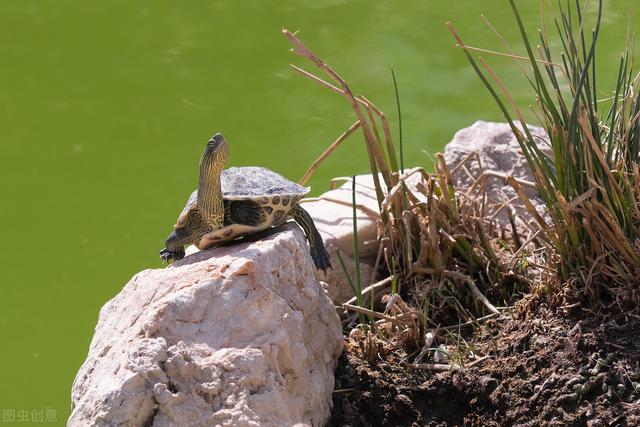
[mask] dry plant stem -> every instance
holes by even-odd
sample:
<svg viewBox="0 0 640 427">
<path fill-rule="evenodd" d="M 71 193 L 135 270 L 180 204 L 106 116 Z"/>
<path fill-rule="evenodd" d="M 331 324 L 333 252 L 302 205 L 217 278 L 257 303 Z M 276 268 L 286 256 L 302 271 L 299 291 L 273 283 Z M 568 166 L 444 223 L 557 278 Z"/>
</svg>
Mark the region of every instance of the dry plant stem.
<svg viewBox="0 0 640 427">
<path fill-rule="evenodd" d="M 331 144 L 312 164 L 308 169 L 298 183 L 302 186 L 306 184 L 320 164 L 350 135 L 360 127 L 360 122 L 356 121 Z"/>
<path fill-rule="evenodd" d="M 512 226 L 512 230 L 516 230 L 515 223 L 515 219 L 511 211 L 512 203 L 520 198 L 516 196 L 500 204 L 498 208 L 496 208 L 492 215 L 487 219 L 489 223 L 495 219 L 499 215 L 503 209 L 507 209 L 509 220 Z"/>
<path fill-rule="evenodd" d="M 395 308 L 395 305 L 400 295 L 396 293 L 392 294 L 383 311 L 384 315 L 390 313 L 393 308 Z"/>
<path fill-rule="evenodd" d="M 519 250 L 522 245 L 522 242 L 518 228 L 516 224 L 516 219 L 513 212 L 511 208 L 507 209 L 508 217 L 511 226 L 512 234 L 516 250 Z"/>
<path fill-rule="evenodd" d="M 398 324 L 409 325 L 413 324 L 421 318 L 422 314 L 415 310 L 414 311 L 406 312 L 393 316 L 393 318 Z M 375 323 L 378 325 L 381 325 L 388 321 L 387 319 L 383 318 Z M 383 314 L 385 313 L 380 313 Z"/>
<path fill-rule="evenodd" d="M 475 360 L 465 365 L 466 368 L 471 368 L 489 359 L 489 356 L 481 356 L 483 357 L 479 357 Z"/>
<path fill-rule="evenodd" d="M 375 220 L 379 219 L 379 213 L 372 209 L 364 205 L 357 203 L 356 208 L 360 210 L 366 214 L 370 219 Z M 350 207 L 353 205 L 349 202 L 331 197 L 321 196 L 315 200 L 324 200 L 343 205 Z M 305 199 L 301 201 L 304 202 L 312 200 L 314 199 Z"/>
<path fill-rule="evenodd" d="M 512 186 L 523 202 L 525 206 L 529 212 L 536 220 L 543 230 L 547 230 L 548 226 L 544 220 L 537 211 L 531 202 L 529 198 L 524 192 L 515 178 L 509 175 L 506 179 L 508 183 Z"/>
<path fill-rule="evenodd" d="M 377 115 L 382 123 L 385 136 L 385 139 L 392 167 L 397 170 L 397 162 L 394 149 L 389 125 L 385 114 L 364 96 L 354 97 L 355 101 L 367 108 L 373 126 L 375 127 L 375 123 L 371 114 L 371 110 Z M 289 64 L 295 71 L 340 95 L 347 96 L 347 93 L 341 89 L 305 70 L 293 64 Z"/>
<path fill-rule="evenodd" d="M 362 289 L 361 293 L 362 297 L 366 299 L 372 291 L 376 291 L 385 287 L 392 281 L 392 277 L 388 277 L 386 278 L 363 289 Z M 345 303 L 351 305 L 357 301 L 357 297 L 353 297 Z"/>
<path fill-rule="evenodd" d="M 457 172 L 457 170 L 464 167 L 472 158 L 478 163 L 481 174 L 484 170 L 484 167 L 482 161 L 478 152 L 474 151 L 465 156 L 463 159 L 458 162 L 458 164 L 450 168 L 450 174 L 453 175 Z M 468 176 L 473 179 L 473 176 L 467 171 Z"/>
<path fill-rule="evenodd" d="M 481 17 L 485 23 L 506 47 L 508 53 L 505 56 L 512 58 L 524 76 L 529 76 L 521 62 L 523 60 L 527 62 L 531 59 L 530 58 L 521 56 L 515 54 L 506 40 L 497 30 L 485 16 L 481 14 Z M 559 69 L 566 76 L 566 74 L 563 66 L 560 64 L 543 60 L 545 59 L 536 59 L 536 62 L 545 65 L 551 65 Z M 543 29 L 546 39 L 546 28 L 543 22 Z M 477 48 L 466 46 L 470 50 L 477 50 Z M 505 55 L 499 52 L 494 53 L 500 55 Z M 489 51 L 486 52 L 492 54 L 495 52 Z M 528 81 L 530 79 L 527 77 Z"/>
<path fill-rule="evenodd" d="M 406 170 L 404 174 L 399 177 L 398 182 L 388 193 L 384 200 L 383 199 L 382 207 L 386 209 L 399 192 L 405 188 L 403 186 L 408 178 L 417 173 L 421 173 L 426 180 L 428 180 L 428 177 L 426 173 L 421 167 L 416 167 L 409 170 Z"/>
<path fill-rule="evenodd" d="M 440 275 L 464 282 L 468 285 L 474 296 L 490 311 L 496 315 L 500 315 L 499 311 L 482 293 L 477 287 L 471 278 L 461 273 L 445 270 L 438 272 L 434 269 L 430 268 L 415 267 L 412 272 L 425 274 Z"/>
<path fill-rule="evenodd" d="M 388 121 L 384 112 L 378 108 L 378 107 L 365 97 L 361 95 L 359 98 L 367 103 L 368 107 L 375 112 L 375 113 L 379 118 L 382 124 L 385 137 L 385 141 L 388 155 L 390 160 L 391 166 L 394 170 L 398 170 L 398 165 L 394 147 L 390 129 Z"/>
<path fill-rule="evenodd" d="M 351 177 L 341 176 L 339 177 L 335 177 L 331 179 L 330 180 L 329 185 L 329 189 L 332 190 L 336 189 L 341 184 L 343 184 L 351 181 Z"/>
<path fill-rule="evenodd" d="M 306 47 L 295 35 L 286 29 L 281 30 L 284 35 L 293 45 L 293 52 L 309 60 L 322 70 L 337 83 L 342 87 L 343 95 L 349 102 L 361 125 L 364 134 L 367 147 L 370 154 L 371 168 L 373 172 L 379 168 L 388 189 L 392 187 L 394 183 L 379 146 L 375 142 L 376 140 L 355 96 L 354 96 L 346 82 L 330 67 L 322 60 Z M 382 195 L 378 194 L 379 203 L 382 201 Z M 379 179 L 374 174 L 374 180 Z"/>
<path fill-rule="evenodd" d="M 502 179 L 506 182 L 510 177 L 516 182 L 521 185 L 531 188 L 537 188 L 536 183 L 529 181 L 515 178 L 510 175 L 491 170 L 486 170 L 480 175 L 470 188 L 468 192 L 472 191 L 479 185 L 483 183 L 491 177 Z"/>
<path fill-rule="evenodd" d="M 528 60 L 528 57 L 521 56 L 508 53 L 500 52 L 466 45 L 466 49 L 474 51 L 486 53 L 494 55 L 507 57 L 511 58 L 515 60 Z M 562 65 L 539 59 L 538 58 L 537 62 L 546 65 L 551 65 L 559 67 Z"/>
<path fill-rule="evenodd" d="M 346 303 L 341 306 L 346 310 L 364 314 L 373 317 L 383 319 L 393 323 L 402 325 L 404 322 L 396 318 L 371 310 L 358 306 Z"/>
<path fill-rule="evenodd" d="M 382 260 L 384 251 L 384 247 L 381 243 L 381 237 L 378 237 L 377 242 L 376 240 L 376 245 L 378 249 L 373 268 L 371 272 L 370 282 L 371 281 L 372 281 L 376 278 L 379 267 Z"/>
<path fill-rule="evenodd" d="M 345 92 L 341 89 L 337 87 L 317 76 L 291 63 L 290 66 L 293 70 L 315 82 L 327 88 L 340 95 L 345 96 Z M 364 106 L 367 105 L 366 101 L 358 98 L 355 98 L 356 101 Z"/>
<path fill-rule="evenodd" d="M 417 363 L 415 364 L 410 364 L 409 366 L 414 369 L 424 369 L 436 371 L 449 371 L 455 368 L 453 367 L 455 366 L 448 364 L 439 364 L 421 363 Z"/>
<path fill-rule="evenodd" d="M 523 250 L 526 246 L 538 237 L 538 235 L 543 231 L 539 230 L 536 230 L 526 241 L 519 246 L 519 247 L 512 255 L 509 262 L 507 264 L 511 270 L 513 267 L 517 257 Z"/>
</svg>

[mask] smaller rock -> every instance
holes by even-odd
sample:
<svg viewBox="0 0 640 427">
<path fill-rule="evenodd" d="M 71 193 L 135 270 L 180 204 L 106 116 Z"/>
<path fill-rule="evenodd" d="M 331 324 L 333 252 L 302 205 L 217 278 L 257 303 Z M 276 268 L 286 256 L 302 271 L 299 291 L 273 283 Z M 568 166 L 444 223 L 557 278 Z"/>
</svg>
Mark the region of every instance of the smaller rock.
<svg viewBox="0 0 640 427">
<path fill-rule="evenodd" d="M 407 395 L 403 394 L 398 394 L 395 399 L 403 404 L 407 407 L 410 408 L 413 406 L 413 402 Z"/>
<path fill-rule="evenodd" d="M 483 171 L 492 171 L 511 176 L 519 180 L 535 183 L 535 179 L 518 142 L 514 135 L 510 126 L 506 123 L 500 123 L 477 121 L 472 126 L 459 130 L 445 148 L 445 160 L 449 168 L 454 168 L 467 159 L 465 165 L 470 175 L 463 168 L 459 168 L 453 175 L 455 185 L 464 188 L 468 187 L 480 176 Z M 501 178 L 491 177 L 487 179 L 487 198 L 493 204 L 500 204 L 516 198 L 512 205 L 522 225 L 533 220 L 531 215 L 519 199 L 514 189 Z M 551 156 L 551 152 L 546 131 L 539 127 L 529 126 L 529 130 L 539 143 L 537 148 Z M 544 203 L 537 189 L 533 187 L 523 186 L 522 188 L 538 211 L 544 217 Z M 508 213 L 503 209 L 496 217 L 497 223 L 502 227 L 510 226 Z M 476 159 L 468 156 L 474 153 L 478 153 Z"/>
</svg>

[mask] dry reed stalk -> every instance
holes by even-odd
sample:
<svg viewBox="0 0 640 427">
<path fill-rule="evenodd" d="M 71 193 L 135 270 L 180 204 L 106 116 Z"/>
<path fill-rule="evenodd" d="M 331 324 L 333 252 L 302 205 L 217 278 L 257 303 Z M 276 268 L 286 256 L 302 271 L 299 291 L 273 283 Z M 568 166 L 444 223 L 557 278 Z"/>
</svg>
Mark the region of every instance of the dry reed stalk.
<svg viewBox="0 0 640 427">
<path fill-rule="evenodd" d="M 556 255 L 548 254 L 547 258 L 558 260 L 558 278 L 561 284 L 558 295 L 548 295 L 568 306 L 577 300 L 586 303 L 582 308 L 596 310 L 613 306 L 624 307 L 624 313 L 638 309 L 640 280 L 635 272 L 640 271 L 640 186 L 638 173 L 640 158 L 640 75 L 633 72 L 634 43 L 628 26 L 626 43 L 620 58 L 617 79 L 612 97 L 598 88 L 596 81 L 596 48 L 602 20 L 603 0 L 598 0 L 593 30 L 585 33 L 586 17 L 580 2 L 557 2 L 558 12 L 553 18 L 562 50 L 560 63 L 554 60 L 543 8 L 541 13 L 542 29 L 536 42 L 540 45 L 534 50 L 514 0 L 509 0 L 526 52 L 527 68 L 522 65 L 523 56 L 514 53 L 496 29 L 485 19 L 488 26 L 507 47 L 507 56 L 512 58 L 533 89 L 536 100 L 531 110 L 540 123 L 546 128 L 553 157 L 546 157 L 537 147 L 537 141 L 527 130 L 522 113 L 502 81 L 483 58 L 474 58 L 470 52 L 501 53 L 467 46 L 452 25 L 448 24 L 454 39 L 510 124 L 533 172 L 536 183 L 547 208 L 549 221 L 541 222 L 517 185 L 513 185 L 536 220 L 545 240 L 551 244 Z M 513 116 L 521 120 L 523 133 L 515 125 Z"/>
<path fill-rule="evenodd" d="M 333 151 L 350 135 L 360 127 L 360 122 L 356 121 L 331 144 L 312 164 L 305 173 L 298 183 L 303 187 L 308 181 L 313 173 L 326 158 L 330 156 Z"/>
<path fill-rule="evenodd" d="M 375 138 L 369 122 L 361 110 L 361 106 L 348 85 L 336 72 L 302 43 L 300 39 L 286 29 L 282 29 L 283 34 L 293 45 L 292 51 L 296 54 L 310 61 L 326 74 L 340 86 L 342 90 L 342 94 L 350 104 L 358 120 L 361 124 L 361 128 L 364 134 L 367 148 L 370 155 L 371 169 L 374 174 L 374 181 L 378 180 L 376 172 L 379 170 L 382 175 L 387 188 L 391 188 L 395 183 L 389 169 L 386 164 L 381 148 Z M 382 201 L 382 193 L 378 194 L 379 203 Z M 315 81 L 321 81 L 322 79 L 316 77 Z M 381 188 L 378 182 L 375 188 Z"/>
<path fill-rule="evenodd" d="M 362 130 L 379 211 L 375 212 L 361 205 L 354 206 L 378 222 L 378 249 L 374 271 L 388 271 L 390 276 L 356 292 L 356 296 L 342 305 L 343 309 L 357 314 L 346 321 L 349 326 L 359 317 L 362 323 L 366 315 L 369 319 L 367 326 L 359 325 L 366 332 L 361 341 L 362 353 L 368 358 L 378 355 L 380 339 L 400 342 L 423 339 L 421 333 L 431 325 L 462 322 L 461 327 L 490 318 L 482 315 L 489 311 L 493 317 L 501 315 L 492 300 L 503 304 L 508 293 L 502 285 L 505 280 L 531 283 L 520 265 L 507 268 L 514 250 L 511 241 L 519 241 L 517 236 L 510 238 L 493 227 L 491 217 L 496 208 L 487 204 L 486 180 L 497 175 L 484 169 L 476 154 L 483 176 L 474 178 L 464 161 L 450 170 L 442 154 L 438 154 L 433 174 L 419 167 L 399 171 L 390 127 L 385 113 L 364 96 L 354 95 L 346 81 L 332 68 L 305 46 L 295 35 L 284 29 L 283 33 L 293 46 L 293 52 L 309 61 L 328 77 L 328 81 L 292 64 L 294 71 L 345 98 L 353 110 L 357 120 L 318 157 L 300 180 L 303 185 L 327 157 L 356 130 Z M 451 171 L 462 171 L 472 178 L 472 190 L 455 188 Z M 379 304 L 380 294 L 389 288 L 391 281 L 396 292 L 389 296 L 382 296 L 383 308 Z M 331 200 L 352 207 L 355 201 Z M 352 180 L 348 177 L 332 179 L 332 187 L 339 181 Z M 525 243 L 532 248 L 536 243 L 536 237 Z M 410 304 L 404 303 L 401 294 L 410 299 Z M 522 180 L 520 185 L 527 186 L 532 184 Z M 498 211 L 505 208 L 506 203 L 498 206 Z M 479 285 L 484 287 L 486 294 L 480 290 Z"/>
<path fill-rule="evenodd" d="M 387 287 L 391 283 L 392 279 L 390 276 L 386 278 L 381 280 L 377 282 L 362 289 L 361 293 L 362 297 L 366 299 L 373 290 L 377 292 Z M 346 304 L 353 304 L 357 301 L 357 297 L 353 297 L 346 302 Z"/>
</svg>

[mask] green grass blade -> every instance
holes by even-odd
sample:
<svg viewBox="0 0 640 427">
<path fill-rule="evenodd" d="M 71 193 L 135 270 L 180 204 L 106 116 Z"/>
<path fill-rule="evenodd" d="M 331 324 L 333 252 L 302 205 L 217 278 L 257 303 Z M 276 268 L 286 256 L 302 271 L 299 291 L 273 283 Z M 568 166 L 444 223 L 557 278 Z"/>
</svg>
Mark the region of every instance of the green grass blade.
<svg viewBox="0 0 640 427">
<path fill-rule="evenodd" d="M 356 175 L 352 175 L 352 208 L 353 230 L 353 243 L 354 265 L 354 273 L 355 289 L 357 290 L 357 294 L 356 294 L 359 306 L 363 308 L 364 304 L 362 293 L 362 285 L 360 267 L 360 262 L 359 243 L 357 221 L 356 196 Z M 361 323 L 363 317 L 361 315 Z"/>
<path fill-rule="evenodd" d="M 400 169 L 401 173 L 404 173 L 404 164 L 403 143 L 403 139 L 402 116 L 400 102 L 399 92 L 398 88 L 397 81 L 393 67 L 391 67 L 391 71 L 394 87 L 397 109 L 398 113 L 399 143 Z"/>
</svg>

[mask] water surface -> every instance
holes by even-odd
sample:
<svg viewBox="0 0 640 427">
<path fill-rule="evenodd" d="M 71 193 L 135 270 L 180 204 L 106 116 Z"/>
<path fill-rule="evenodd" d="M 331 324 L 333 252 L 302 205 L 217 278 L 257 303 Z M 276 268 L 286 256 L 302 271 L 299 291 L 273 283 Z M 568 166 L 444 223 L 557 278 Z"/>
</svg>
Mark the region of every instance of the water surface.
<svg viewBox="0 0 640 427">
<path fill-rule="evenodd" d="M 100 307 L 138 270 L 161 267 L 157 253 L 197 179 L 197 163 L 206 140 L 217 131 L 224 132 L 231 145 L 230 165 L 262 165 L 297 180 L 325 147 L 355 120 L 345 100 L 292 72 L 289 62 L 310 66 L 288 53 L 289 45 L 279 32 L 283 26 L 299 33 L 305 42 L 350 81 L 355 92 L 362 93 L 387 112 L 395 134 L 397 118 L 389 68 L 393 65 L 398 75 L 403 109 L 406 164 L 430 167 L 430 155 L 443 148 L 455 131 L 479 119 L 500 120 L 499 113 L 448 34 L 444 22 L 452 19 L 467 40 L 483 47 L 503 49 L 479 17 L 482 12 L 512 41 L 517 34 L 506 2 L 492 0 L 418 1 L 327 0 L 218 2 L 128 1 L 88 2 L 65 0 L 0 1 L 0 120 L 3 245 L 0 308 L 1 373 L 0 409 L 54 409 L 59 420 L 67 419 L 71 382 L 87 351 Z M 632 0 L 608 0 L 599 59 L 603 78 L 612 82 Z M 329 177 L 366 172 L 367 164 L 360 134 L 349 139 L 318 171 L 310 183 L 316 194 L 326 189 Z M 493 63 L 521 101 L 530 102 L 527 87 L 507 60 L 494 58 Z M 536 2 L 521 2 L 524 18 L 536 28 Z"/>
</svg>

